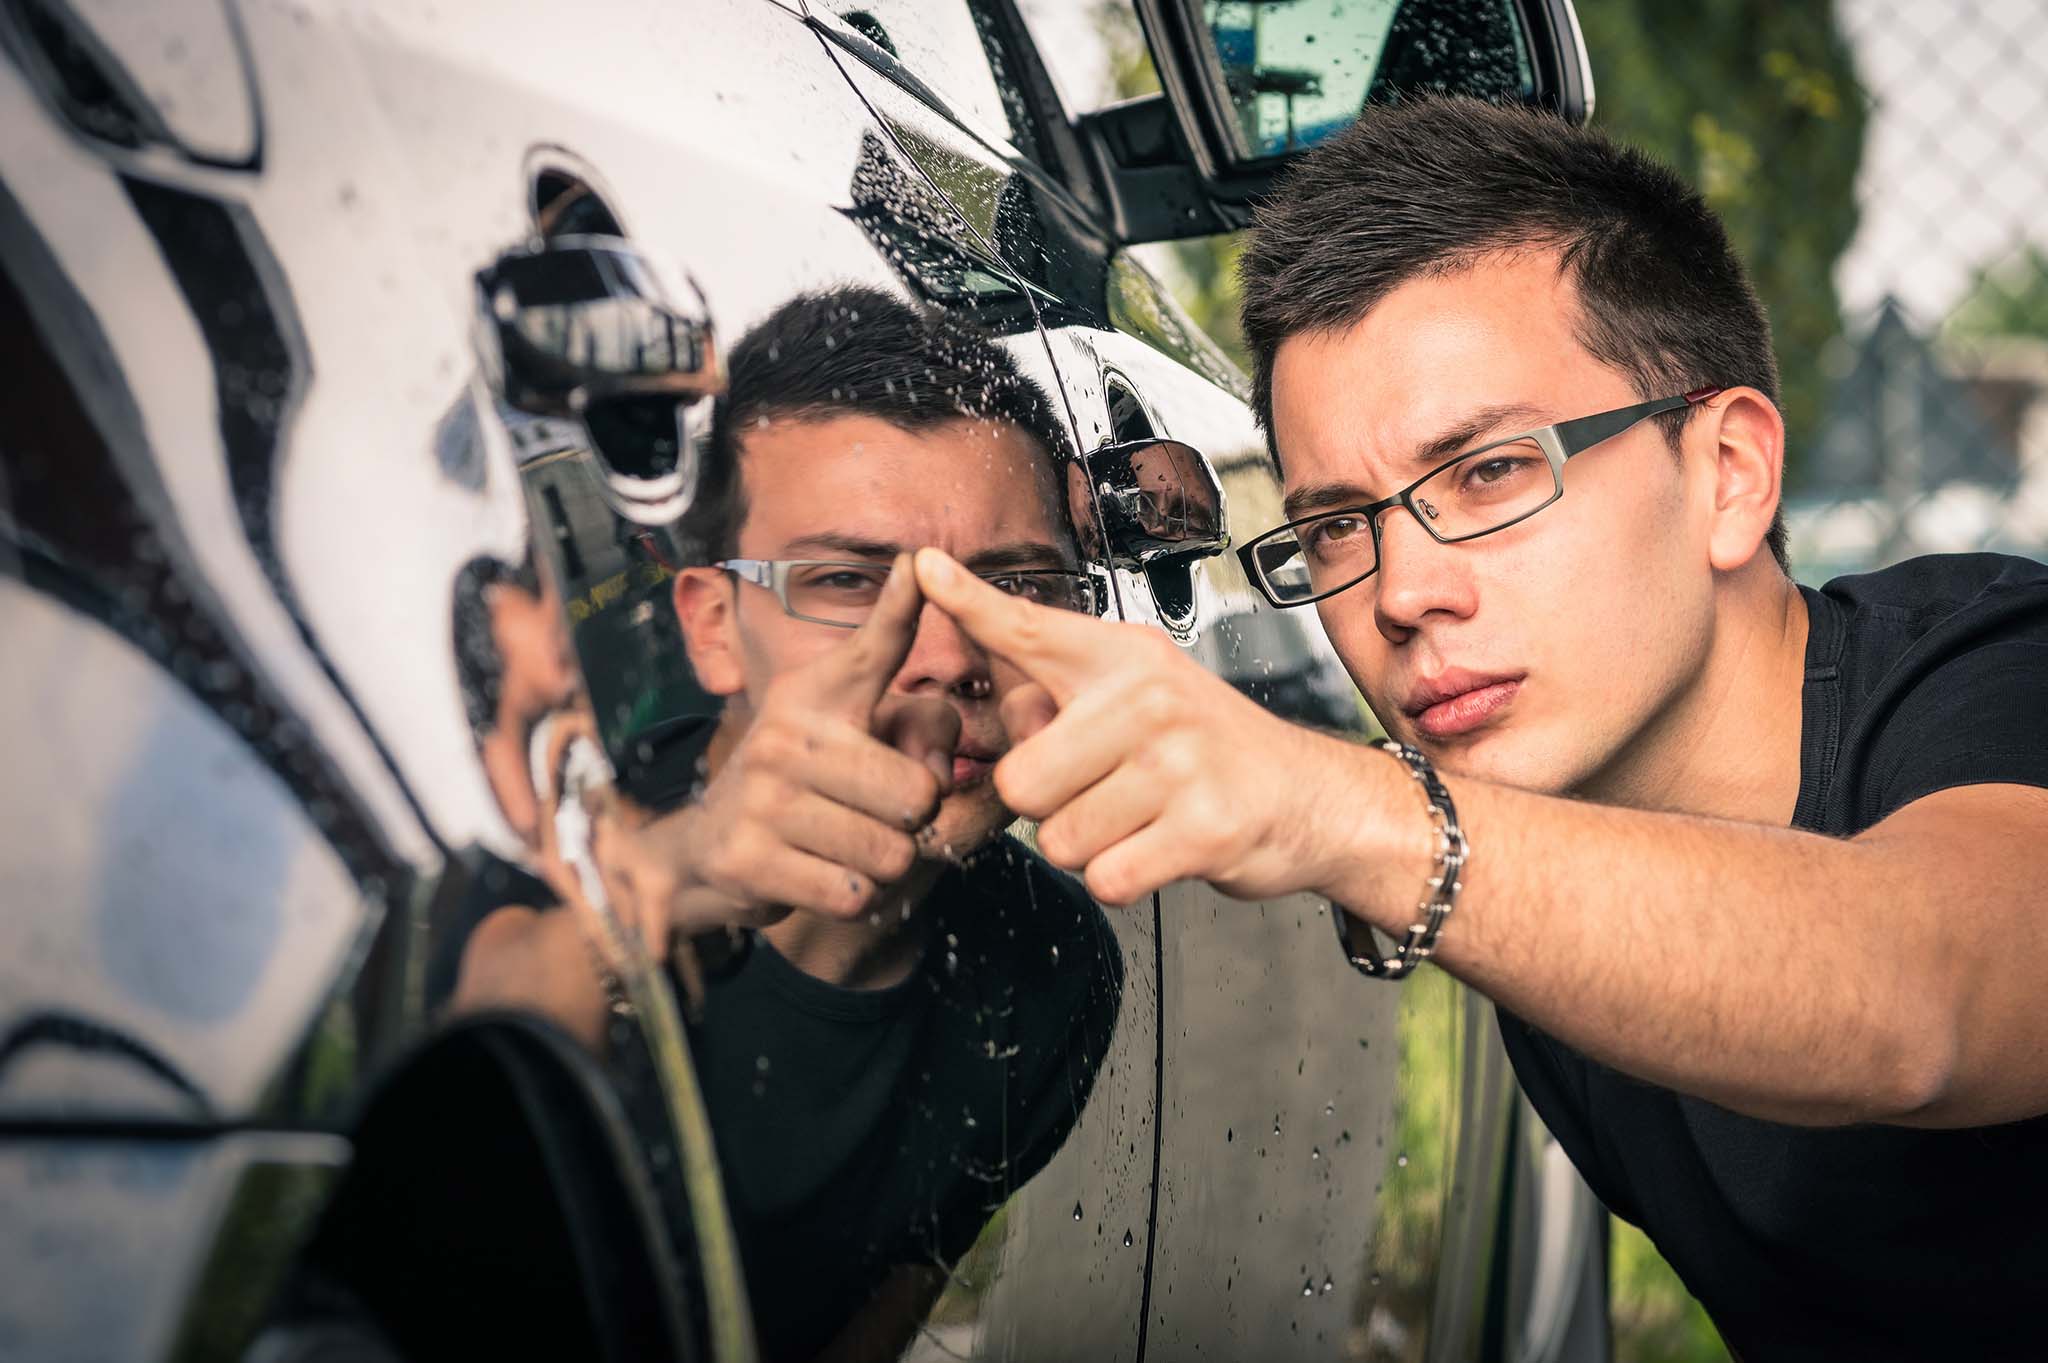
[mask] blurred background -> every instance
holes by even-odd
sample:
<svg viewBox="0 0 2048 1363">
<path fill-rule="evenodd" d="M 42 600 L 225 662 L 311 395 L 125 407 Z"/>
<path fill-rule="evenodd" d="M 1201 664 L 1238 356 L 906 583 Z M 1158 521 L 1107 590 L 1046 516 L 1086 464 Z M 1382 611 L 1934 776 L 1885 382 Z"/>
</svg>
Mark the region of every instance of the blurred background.
<svg viewBox="0 0 2048 1363">
<path fill-rule="evenodd" d="M 1992 550 L 2048 558 L 2048 135 L 2048 14 L 2038 0 L 1575 0 L 1596 82 L 1598 127 L 1650 151 L 1692 179 L 1726 220 L 1773 321 L 1788 429 L 1787 511 L 1796 577 L 1813 584 L 1924 553 Z M 1158 89 L 1129 0 L 1023 0 L 1023 7 L 1073 111 Z M 1612 1259 L 1617 1356 L 1632 1363 L 1707 1363 L 1728 1358 L 1711 1326 L 1639 1232 L 1617 1222 Z M 1234 277 L 1239 241 L 1230 235 L 1139 249 L 1196 320 L 1242 361 Z"/>
</svg>

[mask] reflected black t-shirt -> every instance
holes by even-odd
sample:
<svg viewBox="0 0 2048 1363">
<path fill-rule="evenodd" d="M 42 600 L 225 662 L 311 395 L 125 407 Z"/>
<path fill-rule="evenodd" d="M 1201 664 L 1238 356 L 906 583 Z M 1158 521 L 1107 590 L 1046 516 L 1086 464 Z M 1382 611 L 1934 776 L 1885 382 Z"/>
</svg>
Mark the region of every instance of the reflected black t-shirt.
<svg viewBox="0 0 2048 1363">
<path fill-rule="evenodd" d="M 1048 1162 L 1079 1115 L 1114 1028 L 1123 978 L 1116 942 L 1102 911 L 1077 885 L 1011 838 L 1003 837 L 939 881 L 922 904 L 928 937 L 920 963 L 904 982 L 882 990 L 845 990 L 803 974 L 760 937 L 735 971 L 709 982 L 702 1020 L 691 1034 L 765 1359 L 811 1358 L 859 1311 L 890 1269 L 899 1265 L 951 1266 L 967 1251 L 995 1209 Z"/>
<path fill-rule="evenodd" d="M 2037 1359 L 2048 1357 L 2048 1116 L 1973 1130 L 1923 1130 L 1874 1125 L 1820 1130 L 1759 1120 L 1616 1073 L 1503 1012 L 1502 1036 L 1532 1102 L 1606 1205 L 1647 1232 L 1714 1318 L 1731 1350 L 1744 1360 Z M 1800 790 L 1792 826 L 1834 836 L 1852 836 L 1920 797 L 1960 784 L 2011 783 L 2048 787 L 2048 567 L 2022 559 L 1986 554 L 1930 557 L 1803 591 L 1811 618 L 1804 684 Z M 1786 950 L 1799 950 L 1796 905 L 1788 905 Z"/>
</svg>

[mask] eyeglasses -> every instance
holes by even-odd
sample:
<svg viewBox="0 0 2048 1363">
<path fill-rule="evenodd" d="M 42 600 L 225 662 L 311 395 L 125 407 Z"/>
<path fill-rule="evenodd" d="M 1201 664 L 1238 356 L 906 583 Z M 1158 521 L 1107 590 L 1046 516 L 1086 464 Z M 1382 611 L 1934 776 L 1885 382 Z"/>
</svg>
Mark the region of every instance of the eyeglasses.
<svg viewBox="0 0 2048 1363">
<path fill-rule="evenodd" d="M 865 621 L 879 598 L 891 565 L 857 561 L 728 559 L 710 565 L 732 573 L 740 579 L 775 592 L 786 614 L 796 619 L 833 627 L 855 628 Z M 1083 571 L 1035 570 L 997 570 L 975 574 L 999 590 L 1040 605 L 1088 614 L 1100 614 L 1106 599 L 1096 579 Z"/>
<path fill-rule="evenodd" d="M 1456 456 L 1392 495 L 1375 502 L 1323 512 L 1282 525 L 1255 538 L 1236 552 L 1249 578 L 1273 605 L 1289 608 L 1321 600 L 1361 583 L 1379 568 L 1382 514 L 1397 506 L 1406 510 L 1437 542 L 1454 545 L 1502 530 L 1535 515 L 1563 495 L 1562 468 L 1566 460 L 1622 433 L 1649 417 L 1694 406 L 1725 391 L 1712 385 L 1683 394 L 1563 422 L 1496 441 Z"/>
</svg>

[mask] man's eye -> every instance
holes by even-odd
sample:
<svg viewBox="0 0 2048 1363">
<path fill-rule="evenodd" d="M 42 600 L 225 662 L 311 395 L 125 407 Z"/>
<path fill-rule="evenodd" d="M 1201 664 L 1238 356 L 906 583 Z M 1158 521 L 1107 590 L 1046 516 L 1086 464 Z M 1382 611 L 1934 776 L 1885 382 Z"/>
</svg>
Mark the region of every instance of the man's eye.
<svg viewBox="0 0 2048 1363">
<path fill-rule="evenodd" d="M 1042 603 L 1049 595 L 1048 588 L 1042 580 L 1026 575 L 1001 575 L 985 579 L 998 590 L 1011 595 Z"/>
<path fill-rule="evenodd" d="M 1319 521 L 1305 528 L 1302 538 L 1305 547 L 1312 552 L 1328 552 L 1342 547 L 1343 541 L 1354 538 L 1366 528 L 1362 517 L 1342 516 Z"/>
<path fill-rule="evenodd" d="M 823 571 L 811 577 L 808 584 L 812 589 L 845 595 L 872 595 L 880 591 L 884 577 L 873 573 L 844 569 Z"/>
</svg>

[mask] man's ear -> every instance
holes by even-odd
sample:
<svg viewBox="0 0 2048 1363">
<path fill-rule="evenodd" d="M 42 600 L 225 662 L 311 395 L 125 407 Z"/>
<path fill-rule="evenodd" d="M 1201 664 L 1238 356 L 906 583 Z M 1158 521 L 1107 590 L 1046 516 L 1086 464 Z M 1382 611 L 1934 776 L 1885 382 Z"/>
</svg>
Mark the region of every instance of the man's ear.
<svg viewBox="0 0 2048 1363">
<path fill-rule="evenodd" d="M 1737 387 L 1709 401 L 1701 438 L 1713 440 L 1710 452 L 1714 470 L 1712 518 L 1707 542 L 1712 567 L 1725 573 L 1743 567 L 1761 551 L 1781 499 L 1784 450 L 1784 423 L 1776 405 L 1755 388 Z"/>
<path fill-rule="evenodd" d="M 671 595 L 692 668 L 700 685 L 712 695 L 731 696 L 743 690 L 744 674 L 735 610 L 735 583 L 724 570 L 706 567 L 687 567 L 677 571 Z"/>
</svg>

